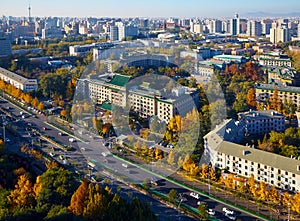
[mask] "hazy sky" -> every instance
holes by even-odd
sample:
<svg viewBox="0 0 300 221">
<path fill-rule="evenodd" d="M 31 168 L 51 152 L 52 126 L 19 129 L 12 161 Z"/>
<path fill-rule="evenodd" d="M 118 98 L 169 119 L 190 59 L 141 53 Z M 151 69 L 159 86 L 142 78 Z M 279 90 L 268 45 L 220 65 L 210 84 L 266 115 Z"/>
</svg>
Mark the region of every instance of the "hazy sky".
<svg viewBox="0 0 300 221">
<path fill-rule="evenodd" d="M 0 15 L 23 16 L 28 16 L 28 9 L 29 1 L 32 9 L 31 12 L 32 16 L 51 16 L 88 17 L 92 16 L 97 17 L 169 17 L 171 16 L 178 17 L 232 17 L 235 12 L 242 14 L 249 12 L 255 12 L 259 11 L 275 13 L 300 12 L 300 0 L 204 0 L 120 0 L 36 0 L 1 0 Z"/>
</svg>

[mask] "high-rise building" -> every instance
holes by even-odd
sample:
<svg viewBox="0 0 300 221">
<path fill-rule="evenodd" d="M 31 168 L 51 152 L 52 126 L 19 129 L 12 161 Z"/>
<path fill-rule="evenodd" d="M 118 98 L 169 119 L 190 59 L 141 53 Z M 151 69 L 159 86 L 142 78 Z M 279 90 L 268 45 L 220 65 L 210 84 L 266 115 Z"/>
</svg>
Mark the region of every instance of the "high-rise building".
<svg viewBox="0 0 300 221">
<path fill-rule="evenodd" d="M 298 38 L 300 38 L 300 22 L 298 25 Z"/>
<path fill-rule="evenodd" d="M 209 22 L 211 23 L 210 24 L 209 29 L 210 33 L 221 33 L 222 31 L 222 21 L 218 20 L 213 20 Z"/>
<path fill-rule="evenodd" d="M 11 42 L 8 35 L 1 30 L 0 31 L 0 57 L 9 56 L 13 53 L 12 52 Z"/>
<path fill-rule="evenodd" d="M 261 22 L 257 21 L 249 20 L 247 24 L 247 35 L 250 36 L 260 36 L 262 33 L 262 27 Z"/>
<path fill-rule="evenodd" d="M 121 41 L 123 40 L 127 37 L 133 37 L 138 35 L 138 28 L 132 25 L 120 25 L 118 28 L 118 40 Z"/>
<path fill-rule="evenodd" d="M 289 30 L 287 26 L 287 24 L 282 23 L 284 24 L 278 25 L 277 23 L 273 23 L 272 26 L 272 28 L 270 30 L 270 41 L 274 44 L 278 43 L 279 42 L 286 42 L 290 40 L 290 35 Z"/>
<path fill-rule="evenodd" d="M 110 41 L 117 41 L 119 39 L 118 28 L 117 26 L 110 26 Z"/>
<path fill-rule="evenodd" d="M 240 22 L 239 15 L 237 14 L 235 14 L 235 18 L 232 18 L 230 21 L 230 34 L 232 35 L 236 35 L 240 34 Z"/>
<path fill-rule="evenodd" d="M 262 26 L 262 34 L 266 34 L 264 35 L 270 34 L 270 30 L 272 27 L 272 22 L 274 22 L 270 19 L 265 19 L 261 22 Z"/>
</svg>

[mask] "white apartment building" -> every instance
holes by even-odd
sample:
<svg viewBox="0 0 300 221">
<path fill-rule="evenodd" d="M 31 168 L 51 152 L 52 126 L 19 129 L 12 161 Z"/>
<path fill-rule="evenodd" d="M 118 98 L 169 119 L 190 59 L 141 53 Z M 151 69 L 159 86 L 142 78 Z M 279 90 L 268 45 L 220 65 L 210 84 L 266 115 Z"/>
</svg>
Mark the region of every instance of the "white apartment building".
<svg viewBox="0 0 300 221">
<path fill-rule="evenodd" d="M 33 90 L 37 90 L 38 86 L 37 80 L 35 79 L 29 79 L 14 73 L 10 71 L 0 67 L 0 79 L 5 81 L 5 82 L 10 84 L 20 89 L 25 92 L 31 91 Z"/>
<path fill-rule="evenodd" d="M 205 141 L 205 148 L 203 156 L 200 163 L 211 164 L 214 168 L 225 169 L 239 177 L 243 177 L 248 178 L 253 173 L 255 180 L 259 182 L 261 181 L 281 189 L 296 192 L 300 192 L 300 160 L 283 156 L 242 145 L 234 143 L 244 135 L 241 133 L 242 123 L 232 120 L 227 120 L 213 130 L 204 137 Z"/>
</svg>

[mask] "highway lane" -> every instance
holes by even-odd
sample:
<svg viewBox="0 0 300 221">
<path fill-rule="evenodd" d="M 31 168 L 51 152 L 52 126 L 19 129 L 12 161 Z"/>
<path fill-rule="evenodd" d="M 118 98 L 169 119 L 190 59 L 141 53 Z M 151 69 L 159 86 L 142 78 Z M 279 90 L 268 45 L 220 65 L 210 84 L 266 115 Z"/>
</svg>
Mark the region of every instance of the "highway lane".
<svg viewBox="0 0 300 221">
<path fill-rule="evenodd" d="M 108 156 L 104 157 L 101 153 L 110 151 L 103 145 L 103 140 L 99 139 L 90 139 L 90 143 L 83 143 L 78 140 L 72 144 L 69 140 L 69 135 L 60 136 L 59 134 L 60 130 L 50 126 L 46 123 L 47 119 L 46 117 L 37 115 L 37 118 L 31 116 L 24 119 L 23 120 L 25 124 L 29 123 L 41 130 L 44 126 L 48 129 L 43 132 L 52 137 L 60 143 L 73 146 L 75 151 L 56 152 L 57 156 L 62 155 L 70 160 L 78 170 L 87 171 L 87 162 L 90 161 L 97 162 L 96 166 L 101 170 L 101 168 L 109 168 L 116 173 L 125 177 L 129 177 L 128 182 L 142 183 L 145 178 L 151 179 L 155 175 L 149 171 L 140 168 L 113 156 Z M 184 203 L 196 208 L 198 201 L 189 196 L 190 190 L 169 181 L 165 180 L 163 185 L 153 188 L 158 188 L 157 190 L 166 194 L 172 189 L 176 189 L 178 192 L 183 194 L 187 200 Z M 217 211 L 216 216 L 222 220 L 226 220 L 222 212 L 222 208 L 227 206 L 206 197 L 201 197 L 199 201 L 207 202 L 209 207 Z M 257 218 L 242 212 L 236 211 L 237 217 L 243 220 L 258 220 Z M 4 104 L 7 106 L 11 106 L 11 112 L 17 116 L 19 116 L 21 110 L 8 104 Z"/>
</svg>

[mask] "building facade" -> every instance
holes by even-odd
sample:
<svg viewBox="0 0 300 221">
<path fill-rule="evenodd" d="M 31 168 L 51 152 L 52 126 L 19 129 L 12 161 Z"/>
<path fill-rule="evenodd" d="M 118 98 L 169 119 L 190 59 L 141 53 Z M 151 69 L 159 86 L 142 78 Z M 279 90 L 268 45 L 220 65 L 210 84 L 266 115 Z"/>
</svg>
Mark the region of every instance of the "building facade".
<svg viewBox="0 0 300 221">
<path fill-rule="evenodd" d="M 259 182 L 261 181 L 267 184 L 274 186 L 283 190 L 291 191 L 296 193 L 300 191 L 300 162 L 298 159 L 285 157 L 272 153 L 253 148 L 253 147 L 241 145 L 236 143 L 243 135 L 243 133 L 239 133 L 240 129 L 239 125 L 243 125 L 238 121 L 230 120 L 226 120 L 223 124 L 219 125 L 204 137 L 205 142 L 204 144 L 205 148 L 201 163 L 210 164 L 215 168 L 221 169 L 225 169 L 229 172 L 234 174 L 238 177 L 243 178 L 247 178 L 253 175 L 255 180 Z"/>
<path fill-rule="evenodd" d="M 35 79 L 28 79 L 24 77 L 14 73 L 10 71 L 0 67 L 0 79 L 5 81 L 5 82 L 10 84 L 23 91 L 26 92 L 34 90 L 37 90 L 38 86 L 37 80 Z"/>
</svg>

